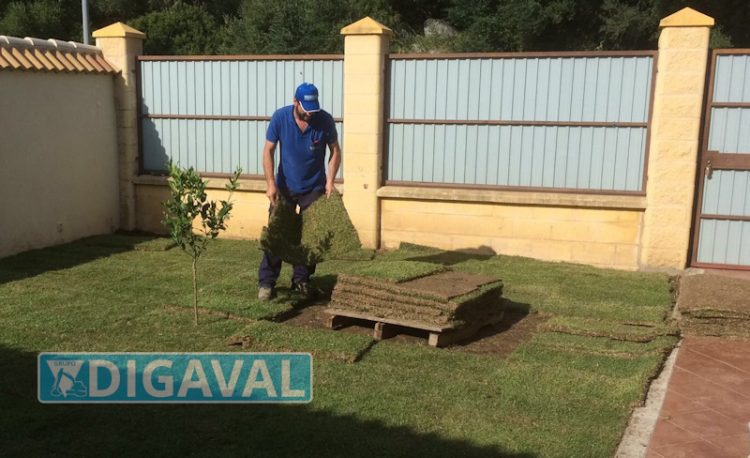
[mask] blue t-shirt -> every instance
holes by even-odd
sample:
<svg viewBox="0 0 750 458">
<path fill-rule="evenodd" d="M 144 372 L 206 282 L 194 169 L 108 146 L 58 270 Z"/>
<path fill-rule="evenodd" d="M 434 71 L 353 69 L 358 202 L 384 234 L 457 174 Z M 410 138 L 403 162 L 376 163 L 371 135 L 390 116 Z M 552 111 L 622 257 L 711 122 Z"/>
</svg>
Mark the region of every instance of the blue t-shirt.
<svg viewBox="0 0 750 458">
<path fill-rule="evenodd" d="M 279 142 L 281 147 L 280 158 L 276 182 L 280 190 L 287 190 L 295 194 L 299 194 L 324 190 L 326 177 L 325 166 L 326 146 L 337 141 L 338 137 L 333 117 L 328 113 L 322 110 L 314 114 L 308 124 L 307 128 L 303 133 L 298 127 L 293 114 L 294 106 L 290 105 L 277 110 L 273 115 L 266 133 L 266 139 L 274 143 Z"/>
</svg>

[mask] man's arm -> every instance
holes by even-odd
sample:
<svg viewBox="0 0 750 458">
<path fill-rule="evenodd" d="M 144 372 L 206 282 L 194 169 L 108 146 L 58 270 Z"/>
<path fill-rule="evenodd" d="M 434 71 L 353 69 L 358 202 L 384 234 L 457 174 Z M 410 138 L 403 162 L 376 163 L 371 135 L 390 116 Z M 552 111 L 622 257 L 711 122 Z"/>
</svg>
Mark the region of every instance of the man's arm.
<svg viewBox="0 0 750 458">
<path fill-rule="evenodd" d="M 267 185 L 267 189 L 266 194 L 272 204 L 275 205 L 278 198 L 278 193 L 274 176 L 274 155 L 276 147 L 276 143 L 274 142 L 266 141 L 263 151 L 263 165 L 264 175 Z"/>
<path fill-rule="evenodd" d="M 329 144 L 329 146 L 331 153 L 328 165 L 328 169 L 325 190 L 327 198 L 331 196 L 330 195 L 334 189 L 334 181 L 339 169 L 341 162 L 341 150 L 338 142 L 336 141 L 333 143 Z"/>
</svg>

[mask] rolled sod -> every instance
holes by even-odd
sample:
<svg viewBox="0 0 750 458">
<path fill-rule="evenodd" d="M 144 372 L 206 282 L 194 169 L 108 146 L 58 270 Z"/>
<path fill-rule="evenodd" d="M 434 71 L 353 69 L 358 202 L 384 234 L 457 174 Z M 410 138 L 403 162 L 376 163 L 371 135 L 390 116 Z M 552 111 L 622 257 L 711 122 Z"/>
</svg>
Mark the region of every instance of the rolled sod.
<svg viewBox="0 0 750 458">
<path fill-rule="evenodd" d="M 282 197 L 271 213 L 268 226 L 263 228 L 261 236 L 261 247 L 279 257 L 286 262 L 298 265 L 312 265 L 329 259 L 350 260 L 371 260 L 374 256 L 374 251 L 363 249 L 355 229 L 344 206 L 341 194 L 334 190 L 330 197 L 323 196 L 318 199 L 300 215 L 296 211 L 296 206 Z"/>
</svg>

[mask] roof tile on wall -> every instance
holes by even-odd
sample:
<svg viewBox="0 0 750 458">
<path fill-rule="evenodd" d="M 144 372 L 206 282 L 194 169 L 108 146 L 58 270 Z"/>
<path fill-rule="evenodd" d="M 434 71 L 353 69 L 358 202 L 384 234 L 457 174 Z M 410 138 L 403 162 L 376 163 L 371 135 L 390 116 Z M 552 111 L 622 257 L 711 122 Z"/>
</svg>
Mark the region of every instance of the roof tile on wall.
<svg viewBox="0 0 750 458">
<path fill-rule="evenodd" d="M 54 72 L 111 73 L 117 73 L 118 70 L 103 57 L 101 49 L 92 46 L 74 42 L 66 42 L 52 39 L 46 40 L 27 37 L 23 39 L 15 37 L 0 35 L 0 70 L 16 70 Z"/>
</svg>

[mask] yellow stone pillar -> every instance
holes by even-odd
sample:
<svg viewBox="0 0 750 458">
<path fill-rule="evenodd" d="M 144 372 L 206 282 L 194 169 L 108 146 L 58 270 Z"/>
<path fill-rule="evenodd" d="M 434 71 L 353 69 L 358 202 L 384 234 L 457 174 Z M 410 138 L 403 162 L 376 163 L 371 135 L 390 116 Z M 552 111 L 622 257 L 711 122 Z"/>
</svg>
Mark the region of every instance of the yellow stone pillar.
<svg viewBox="0 0 750 458">
<path fill-rule="evenodd" d="M 115 82 L 115 102 L 117 126 L 120 200 L 120 224 L 122 229 L 131 230 L 136 229 L 136 204 L 134 179 L 139 171 L 138 157 L 139 153 L 137 108 L 138 98 L 136 86 L 136 62 L 135 57 L 142 54 L 145 34 L 125 24 L 119 22 L 93 32 L 97 47 L 101 48 L 105 58 L 120 70 Z"/>
<path fill-rule="evenodd" d="M 344 202 L 364 247 L 379 248 L 380 210 L 376 192 L 382 181 L 385 81 L 385 65 L 392 35 L 392 30 L 372 19 L 367 17 L 341 29 L 341 34 L 345 36 L 343 134 L 346 144 L 344 154 Z"/>
<path fill-rule="evenodd" d="M 708 55 L 710 30 L 714 23 L 714 19 L 690 8 L 685 8 L 661 20 L 660 27 L 659 48 L 649 151 L 647 187 L 647 203 L 642 230 L 640 264 L 643 270 L 673 270 L 684 269 L 687 265 L 687 256 L 690 244 L 690 231 L 695 193 L 695 180 L 700 141 L 701 121 Z"/>
</svg>

